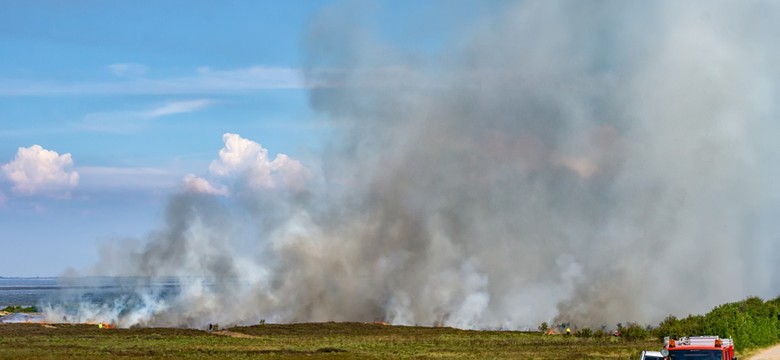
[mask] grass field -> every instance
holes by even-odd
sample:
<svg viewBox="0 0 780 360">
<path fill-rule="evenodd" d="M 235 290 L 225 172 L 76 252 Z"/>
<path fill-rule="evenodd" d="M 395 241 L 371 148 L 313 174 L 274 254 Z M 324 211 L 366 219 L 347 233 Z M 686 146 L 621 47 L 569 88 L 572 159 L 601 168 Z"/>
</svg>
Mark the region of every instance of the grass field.
<svg viewBox="0 0 780 360">
<path fill-rule="evenodd" d="M 629 343 L 612 339 L 598 340 L 559 336 L 545 336 L 535 333 L 500 331 L 468 331 L 446 328 L 406 327 L 356 323 L 272 324 L 233 328 L 214 333 L 199 330 L 166 328 L 100 329 L 94 325 L 0 324 L 0 359 L 99 359 L 132 358 L 161 359 L 167 358 L 184 359 L 216 358 L 220 359 L 277 358 L 295 359 L 300 358 L 444 358 L 467 359 L 511 358 L 524 359 L 635 359 L 642 349 L 659 349 L 661 344 L 653 341 Z"/>
</svg>

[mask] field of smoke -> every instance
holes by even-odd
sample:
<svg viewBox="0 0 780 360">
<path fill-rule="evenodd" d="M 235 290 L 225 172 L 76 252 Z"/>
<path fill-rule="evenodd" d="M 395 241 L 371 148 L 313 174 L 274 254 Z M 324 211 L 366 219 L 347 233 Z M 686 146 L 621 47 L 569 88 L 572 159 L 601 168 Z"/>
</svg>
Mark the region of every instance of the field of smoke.
<svg viewBox="0 0 780 360">
<path fill-rule="evenodd" d="M 170 198 L 164 227 L 143 239 L 120 241 L 102 251 L 102 261 L 90 271 L 103 275 L 171 276 L 185 278 L 178 295 L 164 299 L 140 290 L 138 311 L 122 315 L 109 304 L 99 314 L 125 324 L 204 326 L 208 322 L 250 324 L 258 322 L 365 321 L 428 325 L 438 323 L 461 328 L 534 328 L 543 321 L 569 322 L 596 327 L 629 321 L 654 324 L 670 313 L 685 315 L 749 295 L 772 296 L 780 291 L 777 254 L 778 168 L 777 115 L 780 5 L 773 2 L 724 2 L 513 1 L 468 23 L 437 55 L 424 55 L 384 42 L 379 30 L 366 23 L 370 17 L 352 4 L 332 4 L 312 20 L 304 45 L 311 106 L 333 130 L 322 158 L 293 159 L 281 154 L 272 160 L 260 144 L 236 134 L 224 134 L 225 145 L 199 185 Z"/>
</svg>

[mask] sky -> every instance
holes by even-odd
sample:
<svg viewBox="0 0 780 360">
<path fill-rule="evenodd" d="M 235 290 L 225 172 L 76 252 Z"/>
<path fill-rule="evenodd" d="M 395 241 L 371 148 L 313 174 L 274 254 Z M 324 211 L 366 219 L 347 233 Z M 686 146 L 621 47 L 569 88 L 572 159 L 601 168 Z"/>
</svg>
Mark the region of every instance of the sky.
<svg viewBox="0 0 780 360">
<path fill-rule="evenodd" d="M 0 263 L 0 276 L 56 276 L 70 268 L 81 269 L 96 261 L 100 247 L 127 238 L 139 238 L 161 225 L 167 197 L 187 187 L 187 175 L 205 175 L 223 145 L 223 135 L 229 132 L 262 145 L 271 155 L 286 154 L 302 161 L 317 159 L 333 123 L 325 123 L 311 107 L 301 69 L 307 60 L 302 48 L 312 17 L 340 4 L 329 1 L 80 1 L 48 1 L 0 2 L 0 116 L 0 242 L 6 255 Z M 383 41 L 423 53 L 435 51 L 477 13 L 468 2 L 376 2 L 353 3 L 375 26 Z M 430 17 L 444 6 L 450 7 L 447 16 Z"/>
<path fill-rule="evenodd" d="M 0 47 L 5 55 L 0 60 L 0 161 L 6 166 L 0 188 L 0 241 L 7 255 L 0 264 L 0 276 L 57 276 L 70 267 L 81 268 L 96 260 L 100 245 L 125 237 L 140 236 L 158 226 L 166 197 L 177 190 L 188 173 L 202 173 L 221 146 L 221 135 L 232 131 L 261 141 L 275 151 L 298 154 L 317 149 L 321 130 L 314 124 L 296 71 L 299 38 L 309 16 L 324 4 L 320 2 L 168 2 L 34 1 L 1 4 Z M 11 176 L 7 164 L 15 164 L 19 177 Z M 35 149 L 24 158 L 22 149 Z"/>
<path fill-rule="evenodd" d="M 81 268 L 97 260 L 99 246 L 127 237 L 139 237 L 159 226 L 167 197 L 180 190 L 187 174 L 204 174 L 222 146 L 222 134 L 233 133 L 260 143 L 271 152 L 311 158 L 321 146 L 323 133 L 328 131 L 309 108 L 305 87 L 299 75 L 301 38 L 311 17 L 329 3 L 325 1 L 68 1 L 1 2 L 0 9 L 0 119 L 0 164 L 4 166 L 0 182 L 0 241 L 5 255 L 0 263 L 0 276 L 57 276 L 70 267 Z"/>
<path fill-rule="evenodd" d="M 205 289 L 196 281 L 159 320 L 172 322 L 230 307 L 225 322 L 258 316 L 279 321 L 387 321 L 397 324 L 445 324 L 467 328 L 532 328 L 542 321 L 575 321 L 595 325 L 630 320 L 657 322 L 666 315 L 694 313 L 748 295 L 775 296 L 780 288 L 776 255 L 779 243 L 778 130 L 780 6 L 770 1 L 569 1 L 565 0 L 469 1 L 48 1 L 0 2 L 0 276 L 134 275 L 220 278 L 221 289 Z M 665 283 L 683 273 L 695 282 Z M 658 282 L 667 284 L 664 293 L 653 290 Z"/>
</svg>

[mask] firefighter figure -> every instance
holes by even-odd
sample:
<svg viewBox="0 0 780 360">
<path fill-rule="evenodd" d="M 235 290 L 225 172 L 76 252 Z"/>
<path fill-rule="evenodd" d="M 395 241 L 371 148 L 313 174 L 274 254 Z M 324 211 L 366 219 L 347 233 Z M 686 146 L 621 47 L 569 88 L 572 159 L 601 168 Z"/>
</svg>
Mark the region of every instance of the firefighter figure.
<svg viewBox="0 0 780 360">
<path fill-rule="evenodd" d="M 569 327 L 567 327 L 565 331 L 565 335 L 569 336 L 570 334 L 571 336 L 571 331 Z"/>
</svg>

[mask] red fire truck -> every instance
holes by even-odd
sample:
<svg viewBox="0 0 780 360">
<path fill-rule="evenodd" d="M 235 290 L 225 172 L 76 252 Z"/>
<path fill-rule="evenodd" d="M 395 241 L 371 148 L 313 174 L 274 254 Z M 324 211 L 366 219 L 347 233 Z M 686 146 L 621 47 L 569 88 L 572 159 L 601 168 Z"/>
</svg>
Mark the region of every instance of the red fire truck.
<svg viewBox="0 0 780 360">
<path fill-rule="evenodd" d="M 699 336 L 695 337 L 684 337 L 677 340 L 666 338 L 664 340 L 664 347 L 661 353 L 666 358 L 672 360 L 688 360 L 692 359 L 699 360 L 736 360 L 734 353 L 734 344 L 732 338 L 721 338 L 717 336 Z"/>
</svg>

